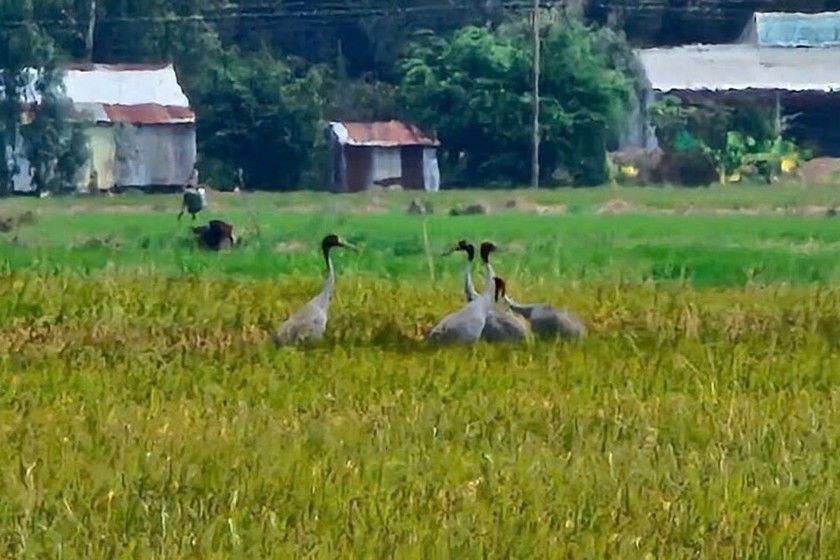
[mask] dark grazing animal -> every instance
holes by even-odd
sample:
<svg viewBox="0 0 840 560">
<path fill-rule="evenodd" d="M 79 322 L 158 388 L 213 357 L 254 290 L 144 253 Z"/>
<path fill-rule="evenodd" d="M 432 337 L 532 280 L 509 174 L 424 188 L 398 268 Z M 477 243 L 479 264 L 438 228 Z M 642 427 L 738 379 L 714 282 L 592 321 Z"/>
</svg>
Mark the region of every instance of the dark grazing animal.
<svg viewBox="0 0 840 560">
<path fill-rule="evenodd" d="M 191 228 L 196 237 L 199 247 L 206 250 L 218 251 L 226 246 L 233 246 L 236 242 L 236 238 L 233 232 L 233 226 L 226 222 L 214 219 L 209 221 L 207 225 L 197 226 Z"/>
</svg>

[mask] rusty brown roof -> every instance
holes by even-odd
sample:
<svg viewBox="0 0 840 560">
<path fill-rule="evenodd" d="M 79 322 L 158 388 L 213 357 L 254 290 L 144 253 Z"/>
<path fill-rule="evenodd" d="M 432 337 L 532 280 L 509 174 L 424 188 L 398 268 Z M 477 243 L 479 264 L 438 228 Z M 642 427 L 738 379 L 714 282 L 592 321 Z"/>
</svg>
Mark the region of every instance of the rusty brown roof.
<svg viewBox="0 0 840 560">
<path fill-rule="evenodd" d="M 170 124 L 195 122 L 195 115 L 191 109 L 186 107 L 168 106 L 153 104 L 125 105 L 114 105 L 106 104 L 102 106 L 110 122 L 122 122 L 134 124 Z"/>
<path fill-rule="evenodd" d="M 340 122 L 331 124 L 339 139 L 342 144 L 358 146 L 373 146 L 384 147 L 407 146 L 439 146 L 440 142 L 432 135 L 428 135 L 415 125 L 408 124 L 398 121 L 393 120 L 382 122 Z"/>
</svg>

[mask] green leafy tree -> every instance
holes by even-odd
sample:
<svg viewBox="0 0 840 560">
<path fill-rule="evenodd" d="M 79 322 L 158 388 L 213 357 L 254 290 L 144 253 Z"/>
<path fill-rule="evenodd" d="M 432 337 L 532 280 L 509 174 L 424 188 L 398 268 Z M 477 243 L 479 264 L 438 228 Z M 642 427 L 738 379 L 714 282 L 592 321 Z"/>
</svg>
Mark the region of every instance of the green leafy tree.
<svg viewBox="0 0 840 560">
<path fill-rule="evenodd" d="M 46 67 L 41 72 L 34 85 L 40 96 L 40 102 L 35 110 L 33 120 L 21 128 L 27 158 L 33 171 L 33 182 L 38 191 L 58 192 L 75 190 L 80 179 L 79 175 L 90 155 L 85 130 L 86 124 L 74 115 L 71 101 L 65 96 L 61 71 L 54 67 Z"/>
<path fill-rule="evenodd" d="M 37 23 L 38 19 L 32 3 L 21 0 L 11 0 L 0 4 L 0 15 L 6 24 L 0 37 L 0 54 L 2 58 L 2 123 L 0 127 L 0 153 L 5 156 L 0 167 L 0 190 L 4 195 L 12 191 L 12 178 L 18 170 L 15 158 L 10 157 L 14 152 L 27 157 L 32 167 L 35 187 L 39 190 L 53 190 L 61 188 L 74 176 L 85 161 L 83 132 L 70 120 L 70 103 L 63 91 L 61 74 L 57 67 L 58 54 L 52 39 Z M 26 122 L 21 118 L 27 114 Z"/>
<path fill-rule="evenodd" d="M 402 64 L 401 95 L 409 118 L 438 131 L 443 145 L 443 160 L 449 174 L 455 173 L 462 183 L 472 184 L 502 181 L 521 184 L 527 182 L 530 172 L 532 94 L 531 89 L 532 60 L 529 30 L 525 24 L 505 25 L 495 31 L 485 28 L 467 27 L 447 38 L 429 34 L 417 39 L 408 50 Z M 611 49 L 599 47 L 600 35 L 573 21 L 548 24 L 544 30 L 541 93 L 541 162 L 542 180 L 566 174 L 576 184 L 598 184 L 607 179 L 606 147 L 612 131 L 624 119 L 633 96 L 632 80 L 610 66 Z M 618 44 L 618 39 L 610 36 L 613 50 Z"/>
<path fill-rule="evenodd" d="M 321 102 L 318 92 L 321 87 L 321 78 L 317 71 L 298 67 L 291 61 L 278 60 L 267 54 L 242 54 L 233 49 L 225 52 L 204 78 L 197 100 L 201 106 L 214 108 L 202 114 L 198 122 L 199 147 L 203 156 L 202 171 L 224 183 L 232 182 L 236 166 L 242 167 L 247 185 L 254 188 L 291 190 L 297 186 L 310 161 L 312 147 L 321 131 Z"/>
</svg>

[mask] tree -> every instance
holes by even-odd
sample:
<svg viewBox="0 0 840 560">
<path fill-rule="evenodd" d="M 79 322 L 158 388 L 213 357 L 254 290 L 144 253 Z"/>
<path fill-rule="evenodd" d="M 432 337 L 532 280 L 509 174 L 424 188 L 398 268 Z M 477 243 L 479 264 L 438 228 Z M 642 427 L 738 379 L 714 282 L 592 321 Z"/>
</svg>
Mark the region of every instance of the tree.
<svg viewBox="0 0 840 560">
<path fill-rule="evenodd" d="M 40 101 L 35 109 L 33 120 L 21 128 L 21 134 L 26 148 L 25 153 L 33 171 L 33 183 L 38 191 L 58 192 L 75 190 L 79 179 L 79 174 L 90 156 L 85 130 L 86 124 L 80 120 L 78 115 L 74 120 L 72 102 L 65 96 L 61 71 L 53 66 L 47 66 L 41 70 L 34 86 L 40 97 Z"/>
<path fill-rule="evenodd" d="M 320 128 L 321 101 L 318 92 L 321 86 L 321 78 L 318 72 L 289 60 L 277 60 L 267 53 L 242 54 L 235 48 L 224 52 L 205 77 L 195 101 L 207 109 L 198 122 L 199 147 L 203 157 L 202 172 L 216 178 L 223 184 L 232 181 L 236 166 L 242 166 L 247 186 L 258 188 L 287 190 L 296 187 L 308 165 Z"/>
<path fill-rule="evenodd" d="M 7 194 L 12 190 L 11 179 L 18 170 L 15 163 L 20 156 L 26 156 L 32 166 L 34 186 L 39 190 L 59 189 L 72 179 L 86 159 L 83 132 L 70 119 L 70 103 L 63 91 L 61 72 L 57 69 L 57 55 L 54 42 L 35 21 L 35 14 L 31 3 L 23 1 L 11 1 L 0 4 L 0 14 L 6 25 L 0 38 L 0 53 L 2 57 L 2 123 L 0 127 L 0 152 L 5 156 L 0 167 L 0 193 Z"/>
<path fill-rule="evenodd" d="M 523 23 L 501 26 L 496 32 L 485 28 L 467 27 L 446 38 L 427 33 L 410 46 L 402 64 L 401 91 L 409 118 L 437 130 L 441 139 L 444 163 L 464 184 L 501 181 L 522 184 L 528 180 L 530 169 L 532 95 L 530 78 L 532 67 L 529 30 Z M 621 123 L 633 98 L 633 77 L 610 67 L 618 49 L 629 52 L 629 47 L 616 36 L 596 33 L 575 21 L 563 20 L 545 27 L 541 112 L 541 173 L 544 180 L 560 174 L 567 175 L 577 184 L 599 184 L 607 178 L 606 149 L 611 132 Z"/>
</svg>

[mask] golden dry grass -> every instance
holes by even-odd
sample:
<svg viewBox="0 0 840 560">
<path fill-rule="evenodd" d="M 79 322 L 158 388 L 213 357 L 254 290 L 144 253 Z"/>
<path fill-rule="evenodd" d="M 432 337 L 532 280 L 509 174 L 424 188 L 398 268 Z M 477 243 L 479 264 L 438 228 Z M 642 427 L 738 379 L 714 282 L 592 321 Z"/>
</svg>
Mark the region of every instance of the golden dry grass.
<svg viewBox="0 0 840 560">
<path fill-rule="evenodd" d="M 572 306 L 590 327 L 591 336 L 577 344 L 539 342 L 525 347 L 479 345 L 468 349 L 429 349 L 419 338 L 439 317 L 461 301 L 457 292 L 345 274 L 340 279 L 324 345 L 308 350 L 271 348 L 268 329 L 318 289 L 316 281 L 239 281 L 122 274 L 77 275 L 17 273 L 0 277 L 0 463 L 0 554 L 5 557 L 308 558 L 593 558 L 831 558 L 839 547 L 840 367 L 836 348 L 840 325 L 840 290 L 822 287 L 710 288 L 617 283 L 566 285 L 561 294 L 542 283 L 515 286 L 529 298 Z"/>
</svg>

